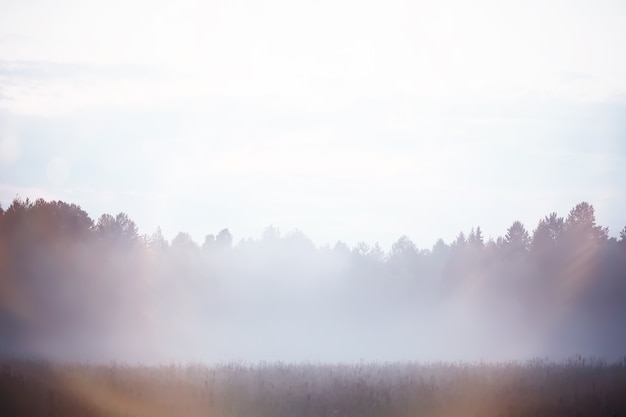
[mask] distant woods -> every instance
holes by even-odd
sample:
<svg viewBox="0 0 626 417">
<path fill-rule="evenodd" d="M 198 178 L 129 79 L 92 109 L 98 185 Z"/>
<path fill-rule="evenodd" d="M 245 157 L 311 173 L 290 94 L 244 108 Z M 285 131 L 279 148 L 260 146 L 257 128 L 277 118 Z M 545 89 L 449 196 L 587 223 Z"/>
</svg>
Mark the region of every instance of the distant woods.
<svg viewBox="0 0 626 417">
<path fill-rule="evenodd" d="M 334 341 L 347 331 L 361 345 L 380 336 L 403 341 L 407 350 L 397 354 L 408 356 L 411 349 L 436 352 L 440 342 L 482 352 L 495 341 L 511 354 L 554 354 L 573 351 L 601 356 L 626 355 L 626 335 L 622 321 L 626 314 L 626 226 L 616 239 L 608 236 L 608 228 L 597 225 L 593 206 L 583 201 L 563 217 L 551 212 L 530 229 L 515 220 L 500 238 L 486 240 L 479 226 L 447 243 L 440 239 L 429 249 L 420 249 L 406 236 L 400 237 L 387 253 L 378 246 L 360 243 L 352 248 L 339 241 L 332 247 L 317 248 L 302 232 L 283 233 L 270 226 L 260 239 L 242 240 L 235 245 L 228 229 L 207 235 L 203 243 L 196 242 L 182 231 L 169 242 L 159 230 L 150 235 L 140 235 L 136 224 L 124 213 L 91 219 L 78 205 L 57 201 L 15 199 L 7 208 L 0 207 L 0 354 L 94 359 L 109 357 L 147 358 L 147 351 L 156 358 L 182 352 L 191 358 L 203 349 L 221 358 L 236 347 L 255 342 L 257 333 L 244 331 L 248 324 L 303 342 L 319 336 Z"/>
</svg>

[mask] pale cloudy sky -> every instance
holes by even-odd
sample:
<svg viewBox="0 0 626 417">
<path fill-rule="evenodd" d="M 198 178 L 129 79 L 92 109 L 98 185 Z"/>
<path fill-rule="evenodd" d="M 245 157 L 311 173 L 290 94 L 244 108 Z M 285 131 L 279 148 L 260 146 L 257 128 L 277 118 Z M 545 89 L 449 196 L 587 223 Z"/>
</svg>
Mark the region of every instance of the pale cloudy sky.
<svg viewBox="0 0 626 417">
<path fill-rule="evenodd" d="M 615 237 L 626 224 L 626 24 L 626 1 L 357 1 L 353 0 L 281 1 L 65 1 L 0 1 L 0 201 L 5 208 L 16 195 L 59 199 L 80 204 L 94 218 L 105 212 L 127 212 L 145 234 L 161 226 L 168 237 L 187 230 L 200 244 L 205 235 L 228 227 L 237 239 L 258 236 L 271 224 L 286 232 L 299 227 L 318 244 L 378 242 L 385 248 L 405 233 L 421 248 L 431 247 L 439 236 L 449 242 L 460 232 L 480 225 L 486 236 L 498 237 L 517 218 L 533 230 L 539 218 L 553 210 L 564 216 L 579 201 L 594 203 L 598 220 Z"/>
</svg>

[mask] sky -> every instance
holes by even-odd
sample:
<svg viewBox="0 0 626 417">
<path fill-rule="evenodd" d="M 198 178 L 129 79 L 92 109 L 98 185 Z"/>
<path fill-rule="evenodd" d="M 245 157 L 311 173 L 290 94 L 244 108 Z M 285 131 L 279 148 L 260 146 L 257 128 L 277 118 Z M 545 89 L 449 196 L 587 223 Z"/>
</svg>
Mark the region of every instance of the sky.
<svg viewBox="0 0 626 417">
<path fill-rule="evenodd" d="M 185 230 L 200 244 L 206 235 L 228 228 L 237 240 L 259 237 L 270 224 L 285 232 L 299 228 L 318 245 L 364 241 L 387 249 L 404 234 L 422 248 L 430 248 L 439 237 L 450 243 L 458 233 L 479 226 L 486 237 L 502 236 L 515 219 L 532 231 L 541 217 L 555 210 L 564 217 L 575 204 L 586 200 L 595 206 L 597 220 L 615 237 L 626 224 L 626 56 L 624 52 L 626 3 L 619 1 L 358 1 L 354 0 L 270 1 L 70 1 L 0 1 L 0 201 L 5 208 L 15 197 L 56 199 L 79 204 L 95 219 L 103 213 L 126 212 L 147 235 L 160 226 L 168 239 Z"/>
</svg>

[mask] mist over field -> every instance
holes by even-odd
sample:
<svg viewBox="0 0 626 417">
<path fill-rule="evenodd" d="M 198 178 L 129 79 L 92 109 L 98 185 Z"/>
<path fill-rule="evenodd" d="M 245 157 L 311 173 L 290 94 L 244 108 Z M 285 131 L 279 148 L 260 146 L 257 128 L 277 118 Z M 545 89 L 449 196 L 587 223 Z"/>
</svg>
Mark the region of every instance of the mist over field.
<svg viewBox="0 0 626 417">
<path fill-rule="evenodd" d="M 333 1 L 239 0 L 57 0 L 0 1 L 0 359 L 15 357 L 60 361 L 169 363 L 290 362 L 522 361 L 538 357 L 559 360 L 579 355 L 617 361 L 626 356 L 626 53 L 626 1 L 444 0 Z"/>
<path fill-rule="evenodd" d="M 626 334 L 623 329 L 626 289 L 626 228 L 618 239 L 609 236 L 607 228 L 596 225 L 594 207 L 583 201 L 562 218 L 554 213 L 541 219 L 531 233 L 519 222 L 513 222 L 502 238 L 485 240 L 479 226 L 461 234 L 451 243 L 439 241 L 431 248 L 419 249 L 404 235 L 387 252 L 363 242 L 352 248 L 339 241 L 334 246 L 317 247 L 300 231 L 283 233 L 270 226 L 260 239 L 234 240 L 228 229 L 207 236 L 201 246 L 182 231 L 169 243 L 158 230 L 151 235 L 140 235 L 134 222 L 125 213 L 101 215 L 95 222 L 79 206 L 58 201 L 16 199 L 0 212 L 1 295 L 0 304 L 0 351 L 3 355 L 68 361 L 161 363 L 166 362 L 304 362 L 495 361 L 546 358 L 557 360 L 580 355 L 619 361 L 626 354 Z"/>
</svg>

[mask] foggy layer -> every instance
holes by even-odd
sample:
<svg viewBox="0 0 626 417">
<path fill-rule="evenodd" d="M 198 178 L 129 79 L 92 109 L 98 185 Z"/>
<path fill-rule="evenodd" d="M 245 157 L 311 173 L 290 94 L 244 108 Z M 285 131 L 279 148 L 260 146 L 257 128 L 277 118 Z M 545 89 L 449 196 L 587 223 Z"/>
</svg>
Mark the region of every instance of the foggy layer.
<svg viewBox="0 0 626 417">
<path fill-rule="evenodd" d="M 339 241 L 335 246 L 318 248 L 300 231 L 283 234 L 270 227 L 261 239 L 234 243 L 228 229 L 207 237 L 201 247 L 183 232 L 168 243 L 160 233 L 140 237 L 133 222 L 124 215 L 102 216 L 94 223 L 79 207 L 60 202 L 16 202 L 1 212 L 0 279 L 0 353 L 6 356 L 20 356 L 69 361 L 175 362 L 282 361 L 295 362 L 476 361 L 525 360 L 538 357 L 561 359 L 577 354 L 616 360 L 626 354 L 626 337 L 620 321 L 626 311 L 621 301 L 626 293 L 625 236 L 609 239 L 605 228 L 595 225 L 592 206 L 581 202 L 565 219 L 547 215 L 530 235 L 519 221 L 513 224 L 502 239 L 485 242 L 478 228 L 448 244 L 440 241 L 431 249 L 420 250 L 406 237 L 399 238 L 388 254 L 363 242 L 352 249 Z"/>
</svg>

